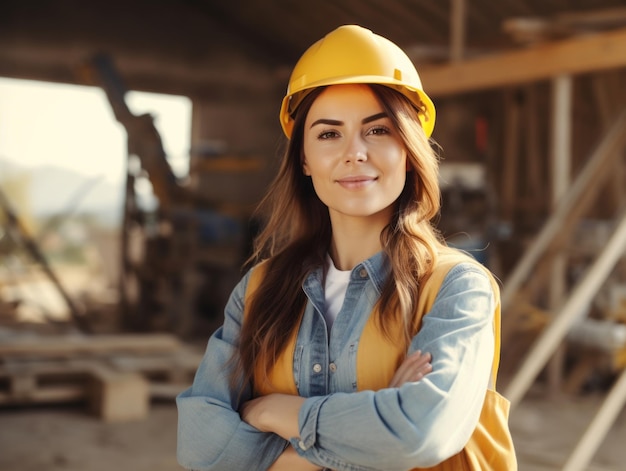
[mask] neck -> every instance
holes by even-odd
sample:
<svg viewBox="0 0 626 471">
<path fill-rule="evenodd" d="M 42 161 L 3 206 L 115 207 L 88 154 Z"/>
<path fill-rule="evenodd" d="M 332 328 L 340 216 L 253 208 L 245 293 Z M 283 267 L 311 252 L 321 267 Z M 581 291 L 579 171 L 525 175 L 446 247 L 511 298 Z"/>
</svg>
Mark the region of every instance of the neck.
<svg viewBox="0 0 626 471">
<path fill-rule="evenodd" d="M 332 237 L 330 251 L 330 255 L 337 269 L 342 270 L 351 270 L 359 263 L 367 259 L 382 250 L 382 246 L 380 240 L 380 234 L 383 229 L 389 222 L 389 217 L 386 215 L 376 215 L 366 218 L 361 218 L 347 217 L 337 214 L 331 213 Z"/>
</svg>

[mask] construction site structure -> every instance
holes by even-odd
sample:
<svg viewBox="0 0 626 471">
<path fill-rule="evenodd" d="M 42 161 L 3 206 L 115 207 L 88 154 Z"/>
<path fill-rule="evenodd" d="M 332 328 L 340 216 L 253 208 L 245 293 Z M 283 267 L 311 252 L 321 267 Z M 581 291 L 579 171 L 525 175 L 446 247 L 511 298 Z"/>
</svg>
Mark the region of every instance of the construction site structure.
<svg viewBox="0 0 626 471">
<path fill-rule="evenodd" d="M 512 51 L 468 58 L 464 51 L 465 2 L 458 0 L 451 9 L 449 62 L 419 69 L 425 89 L 438 105 L 438 125 L 445 130 L 438 139 L 444 151 L 442 166 L 444 208 L 439 223 L 449 241 L 472 252 L 502 280 L 502 352 L 500 388 L 513 405 L 512 414 L 531 388 L 539 386 L 545 394 L 578 393 L 600 375 L 610 380 L 601 407 L 578 443 L 561 464 L 566 471 L 585 470 L 626 402 L 626 161 L 626 21 L 615 26 L 615 15 L 565 15 L 546 22 L 509 21 L 505 28 L 524 45 Z M 82 83 L 97 84 L 105 91 L 116 118 L 128 134 L 128 165 L 121 245 L 122 251 L 120 291 L 123 326 L 127 333 L 166 331 L 184 339 L 198 333 L 202 319 L 208 319 L 207 332 L 221 323 L 221 311 L 247 257 L 255 230 L 254 207 L 271 175 L 273 157 L 230 152 L 220 139 L 236 142 L 236 133 L 230 134 L 218 122 L 223 111 L 218 104 L 195 103 L 189 180 L 181 183 L 172 172 L 151 115 L 133 116 L 124 100 L 126 89 L 111 57 L 97 55 L 81 65 Z M 5 382 L 13 398 L 33 389 L 33 376 L 20 380 L 9 365 L 24 361 L 15 345 L 6 354 Z M 138 180 L 148 180 L 158 201 L 157 209 L 145 209 L 135 190 Z M 116 376 L 84 364 L 73 366 L 97 379 Z M 277 124 L 271 106 L 266 115 L 255 117 L 259 127 Z M 574 34 L 577 25 L 598 25 L 593 34 Z M 149 370 L 159 359 L 136 363 L 133 372 Z M 267 97 L 268 103 L 277 103 L 281 90 Z M 77 308 L 76 324 L 88 323 Z M 471 231 L 471 237 L 457 237 L 460 231 Z M 142 398 L 145 386 L 134 388 Z M 128 357 L 117 364 L 132 364 Z"/>
</svg>

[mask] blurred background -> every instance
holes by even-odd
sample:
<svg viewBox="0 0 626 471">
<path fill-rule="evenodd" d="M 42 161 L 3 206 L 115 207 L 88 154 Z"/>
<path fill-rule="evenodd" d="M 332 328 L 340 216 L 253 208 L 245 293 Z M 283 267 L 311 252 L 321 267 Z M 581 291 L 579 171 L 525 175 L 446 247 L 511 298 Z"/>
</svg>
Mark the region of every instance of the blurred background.
<svg viewBox="0 0 626 471">
<path fill-rule="evenodd" d="M 626 165 L 626 3 L 622 0 L 511 0 L 504 2 L 456 0 L 321 0 L 303 3 L 281 0 L 39 1 L 4 0 L 0 7 L 0 470 L 177 470 L 175 395 L 189 385 L 209 335 L 223 322 L 222 308 L 239 277 L 260 223 L 253 211 L 274 174 L 285 143 L 277 116 L 292 66 L 308 46 L 341 24 L 360 24 L 396 42 L 412 58 L 438 111 L 433 137 L 440 149 L 443 209 L 437 223 L 449 243 L 469 251 L 499 277 L 502 291 L 502 353 L 498 389 L 512 401 L 511 424 L 522 470 L 624 470 L 626 425 Z"/>
</svg>

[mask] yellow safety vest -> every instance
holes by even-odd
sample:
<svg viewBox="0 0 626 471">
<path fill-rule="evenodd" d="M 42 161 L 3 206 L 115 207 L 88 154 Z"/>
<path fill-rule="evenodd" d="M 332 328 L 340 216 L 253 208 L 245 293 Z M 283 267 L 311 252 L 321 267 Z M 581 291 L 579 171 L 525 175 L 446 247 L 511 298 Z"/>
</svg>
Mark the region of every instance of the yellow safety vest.
<svg viewBox="0 0 626 471">
<path fill-rule="evenodd" d="M 491 281 L 496 301 L 496 308 L 494 314 L 494 331 L 495 345 L 490 387 L 487 391 L 478 424 L 469 441 L 461 452 L 431 468 L 416 468 L 412 471 L 517 471 L 517 463 L 513 444 L 508 425 L 509 401 L 498 393 L 495 389 L 500 353 L 500 311 L 499 288 L 492 275 L 485 269 Z M 390 338 L 404 338 L 403 327 L 398 323 L 389 327 L 389 337 L 383 334 L 377 324 L 375 315 L 370 315 L 359 341 L 357 355 L 357 390 L 379 390 L 387 387 L 395 372 L 406 356 L 406 351 L 401 342 L 391 342 Z M 255 381 L 259 396 L 274 393 L 298 395 L 293 372 L 293 361 L 298 332 L 295 328 L 286 346 L 269 372 L 257 370 L 254 377 L 265 381 Z M 415 332 L 419 331 L 422 319 L 430 310 L 448 272 L 459 263 L 468 261 L 484 267 L 467 255 L 452 249 L 448 249 L 439 254 L 437 265 L 421 289 L 414 321 Z M 262 264 L 253 270 L 247 287 L 246 298 L 252 293 L 260 283 L 264 270 Z"/>
</svg>

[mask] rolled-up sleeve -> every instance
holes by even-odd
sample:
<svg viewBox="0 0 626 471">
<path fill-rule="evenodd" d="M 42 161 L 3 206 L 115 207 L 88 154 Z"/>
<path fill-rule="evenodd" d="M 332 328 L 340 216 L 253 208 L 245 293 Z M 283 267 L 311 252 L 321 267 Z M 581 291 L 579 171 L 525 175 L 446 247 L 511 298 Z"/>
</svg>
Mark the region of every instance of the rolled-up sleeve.
<svg viewBox="0 0 626 471">
<path fill-rule="evenodd" d="M 299 413 L 300 437 L 294 437 L 291 442 L 298 452 L 310 461 L 335 470 L 364 471 L 383 469 L 389 471 L 432 466 L 458 453 L 468 441 L 478 422 L 489 380 L 494 352 L 493 318 L 495 298 L 489 277 L 480 269 L 469 262 L 454 267 L 446 276 L 431 310 L 424 318 L 422 327 L 411 343 L 411 349 L 431 353 L 433 371 L 419 382 L 407 383 L 398 388 L 352 393 L 338 393 L 323 397 L 313 397 L 306 400 Z"/>
<path fill-rule="evenodd" d="M 277 459 L 288 443 L 276 434 L 261 432 L 241 420 L 238 411 L 239 405 L 250 397 L 249 387 L 239 398 L 238 391 L 232 391 L 230 387 L 228 365 L 237 344 L 243 316 L 243 300 L 249 274 L 234 288 L 226 306 L 224 324 L 210 338 L 202 361 L 196 373 L 192 386 L 177 397 L 178 423 L 177 458 L 181 466 L 187 469 L 198 470 L 232 471 L 236 469 L 247 470 L 265 470 Z"/>
</svg>

